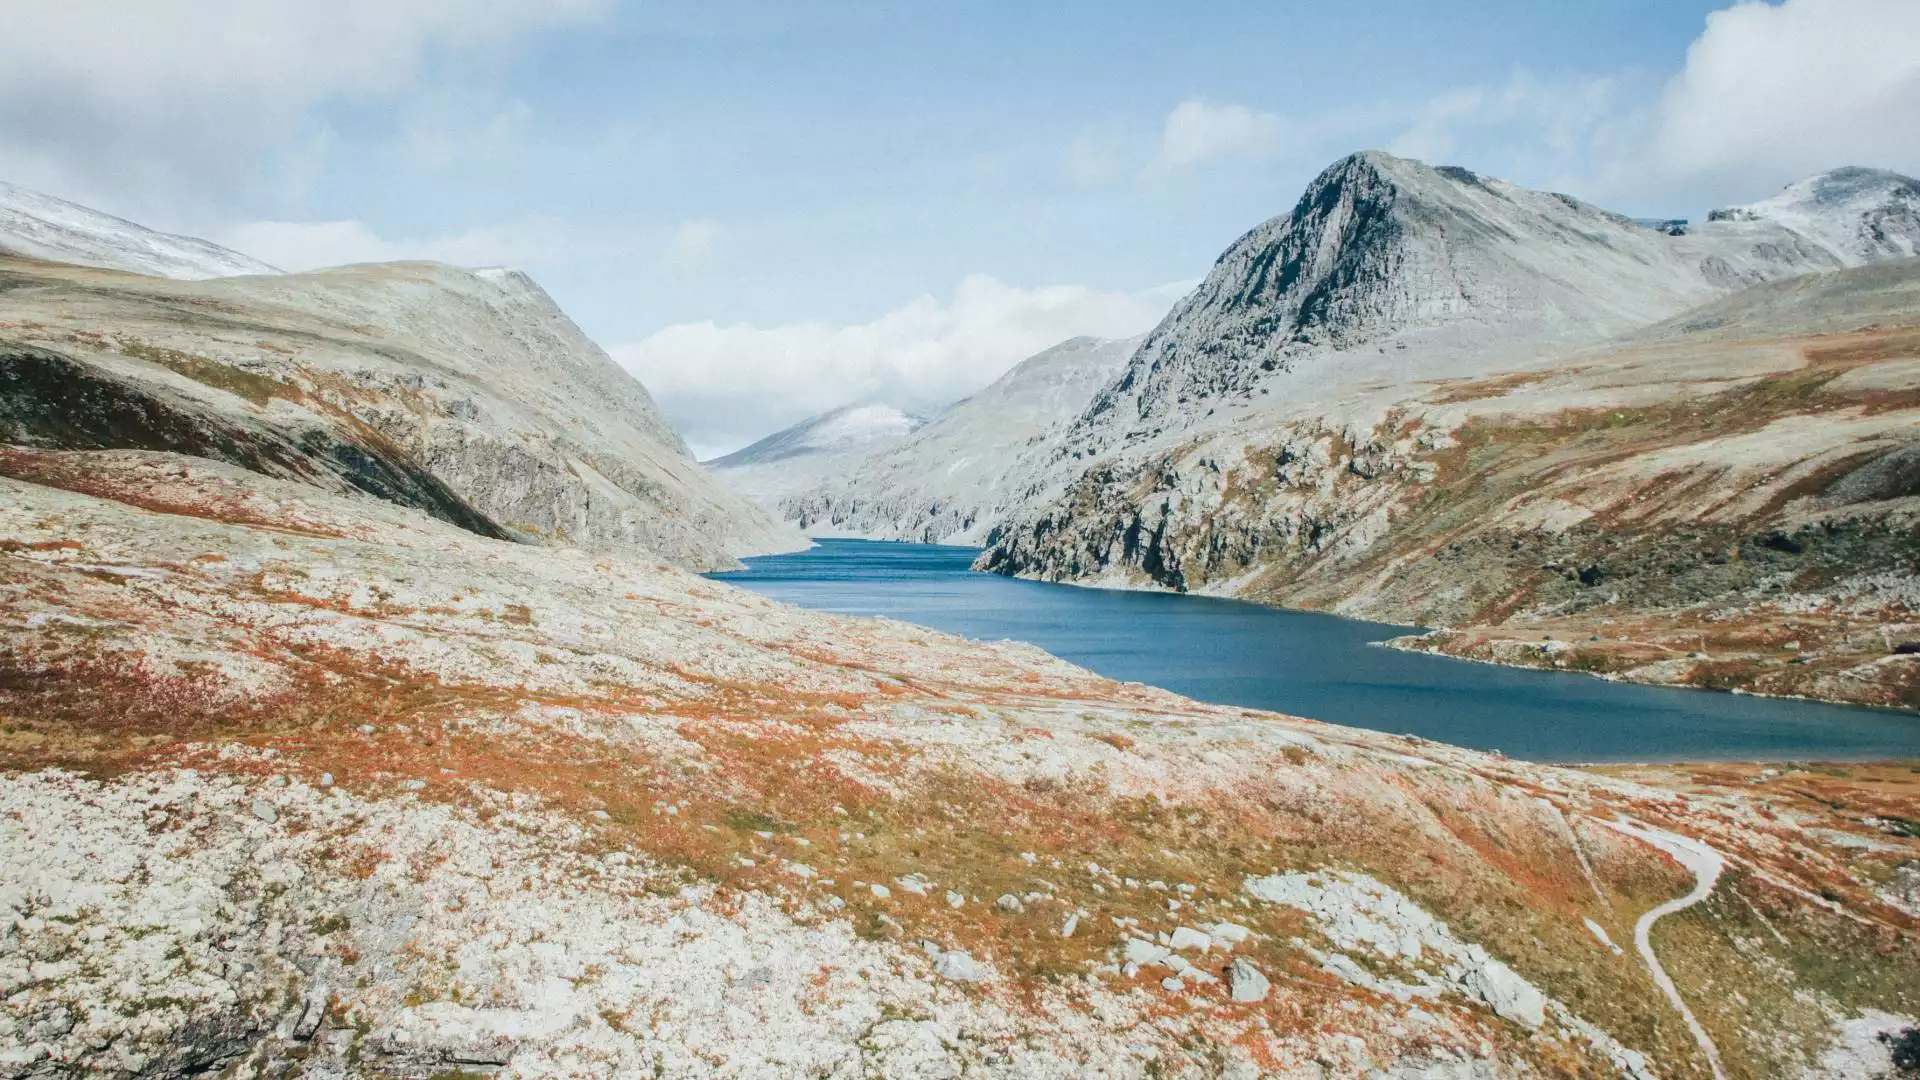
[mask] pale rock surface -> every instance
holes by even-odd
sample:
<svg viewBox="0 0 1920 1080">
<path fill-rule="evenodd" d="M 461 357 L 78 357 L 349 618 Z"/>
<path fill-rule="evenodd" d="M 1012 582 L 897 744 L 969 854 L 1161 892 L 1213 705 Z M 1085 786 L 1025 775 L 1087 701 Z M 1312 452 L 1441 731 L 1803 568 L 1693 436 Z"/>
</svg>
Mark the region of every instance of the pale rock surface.
<svg viewBox="0 0 1920 1080">
<path fill-rule="evenodd" d="M 0 182 L 0 254 L 110 269 L 151 276 L 190 279 L 281 273 L 278 269 L 256 259 L 197 238 L 156 232 L 134 223 L 16 185 Z"/>
</svg>

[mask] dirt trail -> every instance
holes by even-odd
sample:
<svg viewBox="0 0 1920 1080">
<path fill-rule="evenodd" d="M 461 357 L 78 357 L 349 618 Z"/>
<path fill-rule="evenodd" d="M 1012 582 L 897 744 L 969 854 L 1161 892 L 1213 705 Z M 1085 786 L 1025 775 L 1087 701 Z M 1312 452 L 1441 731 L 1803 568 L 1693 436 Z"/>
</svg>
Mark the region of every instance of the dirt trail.
<svg viewBox="0 0 1920 1080">
<path fill-rule="evenodd" d="M 1631 821 L 1603 821 L 1595 819 L 1601 825 L 1649 844 L 1671 856 L 1695 875 L 1696 885 L 1688 894 L 1654 907 L 1641 916 L 1635 926 L 1635 945 L 1654 979 L 1681 1015 L 1710 1064 L 1715 1080 L 1725 1080 L 1716 1045 L 1689 1008 L 1656 956 L 1650 940 L 1651 927 L 1660 919 L 1697 904 L 1710 895 L 1725 865 L 1725 857 L 1701 841 Z"/>
</svg>

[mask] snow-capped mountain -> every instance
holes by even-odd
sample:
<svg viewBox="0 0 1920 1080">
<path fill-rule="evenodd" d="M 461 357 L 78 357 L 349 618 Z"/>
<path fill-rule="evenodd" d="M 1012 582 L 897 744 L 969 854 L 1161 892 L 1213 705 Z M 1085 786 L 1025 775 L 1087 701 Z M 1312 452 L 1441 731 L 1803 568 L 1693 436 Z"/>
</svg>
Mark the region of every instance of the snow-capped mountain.
<svg viewBox="0 0 1920 1080">
<path fill-rule="evenodd" d="M 739 555 L 794 549 L 805 539 L 719 483 L 696 463 L 641 384 L 613 363 L 526 274 L 506 269 L 467 270 L 434 263 L 373 264 L 300 274 L 266 274 L 188 281 L 2 257 L 8 279 L 0 308 L 0 441 L 53 448 L 166 450 L 209 458 L 337 490 L 358 489 L 432 514 L 482 535 L 605 549 L 635 547 L 686 567 L 708 569 L 734 566 Z"/>
<path fill-rule="evenodd" d="M 126 271 L 151 276 L 192 279 L 281 273 L 273 266 L 202 239 L 157 232 L 141 225 L 22 187 L 0 181 L 0 252 L 42 260 Z"/>
<path fill-rule="evenodd" d="M 1023 495 L 1022 482 L 1049 454 L 1053 438 L 1119 370 L 1141 340 L 1076 337 L 1030 357 L 978 393 L 954 405 L 906 439 L 873 448 L 808 488 L 785 496 L 777 504 L 782 515 L 818 535 L 847 535 L 953 543 L 977 543 L 999 519 L 1000 511 Z"/>
</svg>

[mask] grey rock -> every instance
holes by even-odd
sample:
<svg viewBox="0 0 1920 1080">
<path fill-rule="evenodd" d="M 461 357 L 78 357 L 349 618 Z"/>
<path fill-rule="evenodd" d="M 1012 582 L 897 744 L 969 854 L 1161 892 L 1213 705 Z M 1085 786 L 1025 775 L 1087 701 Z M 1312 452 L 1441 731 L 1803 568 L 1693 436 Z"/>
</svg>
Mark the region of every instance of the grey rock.
<svg viewBox="0 0 1920 1080">
<path fill-rule="evenodd" d="M 1228 966 L 1227 975 L 1231 998 L 1237 1002 L 1257 1002 L 1265 999 L 1270 991 L 1270 982 L 1253 964 L 1244 958 L 1237 958 Z"/>
</svg>

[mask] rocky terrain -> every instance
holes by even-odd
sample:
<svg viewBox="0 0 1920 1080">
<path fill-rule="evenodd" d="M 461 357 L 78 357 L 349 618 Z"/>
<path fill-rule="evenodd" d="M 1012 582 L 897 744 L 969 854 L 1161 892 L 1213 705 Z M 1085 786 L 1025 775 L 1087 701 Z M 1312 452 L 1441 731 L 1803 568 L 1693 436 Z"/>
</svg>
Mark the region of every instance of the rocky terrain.
<svg viewBox="0 0 1920 1080">
<path fill-rule="evenodd" d="M 1486 660 L 1582 670 L 1611 677 L 1920 707 L 1920 658 L 1899 648 L 1920 636 L 1915 461 L 1920 385 L 1920 183 L 1885 172 L 1838 169 L 1675 237 L 1563 197 L 1370 152 L 1339 162 L 1318 179 L 1294 211 L 1247 234 L 1147 340 L 1026 476 L 1026 498 L 990 533 L 979 568 L 1052 580 L 1199 591 L 1453 630 L 1399 644 Z"/>
<path fill-rule="evenodd" d="M 1099 389 L 1117 374 L 1141 340 L 1079 337 L 1030 357 L 975 395 L 954 404 L 924 424 L 894 425 L 881 438 L 820 444 L 818 419 L 775 435 L 735 455 L 711 463 L 720 476 L 814 536 L 844 536 L 976 545 L 1025 493 L 1026 479 L 1045 463 L 1057 437 Z M 796 443 L 808 448 L 804 456 L 786 450 Z"/>
<path fill-rule="evenodd" d="M 1559 770 L 1401 737 L 1228 708 L 1105 680 L 1014 643 L 976 644 L 903 624 L 804 612 L 621 550 L 539 547 L 490 538 L 399 502 L 161 449 L 58 450 L 12 447 L 0 467 L 0 1076 L 1069 1076 L 1710 1077 L 1861 1076 L 1890 1067 L 1887 1043 L 1920 1015 L 1919 808 L 1902 770 Z"/>
<path fill-rule="evenodd" d="M 690 568 L 737 566 L 737 555 L 796 549 L 806 541 L 718 483 L 697 465 L 640 385 L 618 368 L 525 275 L 505 270 L 469 271 L 427 262 L 357 266 L 313 273 L 184 281 L 0 256 L 0 441 L 51 448 L 168 450 L 224 460 L 275 476 L 364 491 L 429 512 L 481 535 L 607 548 L 637 547 Z"/>
</svg>

